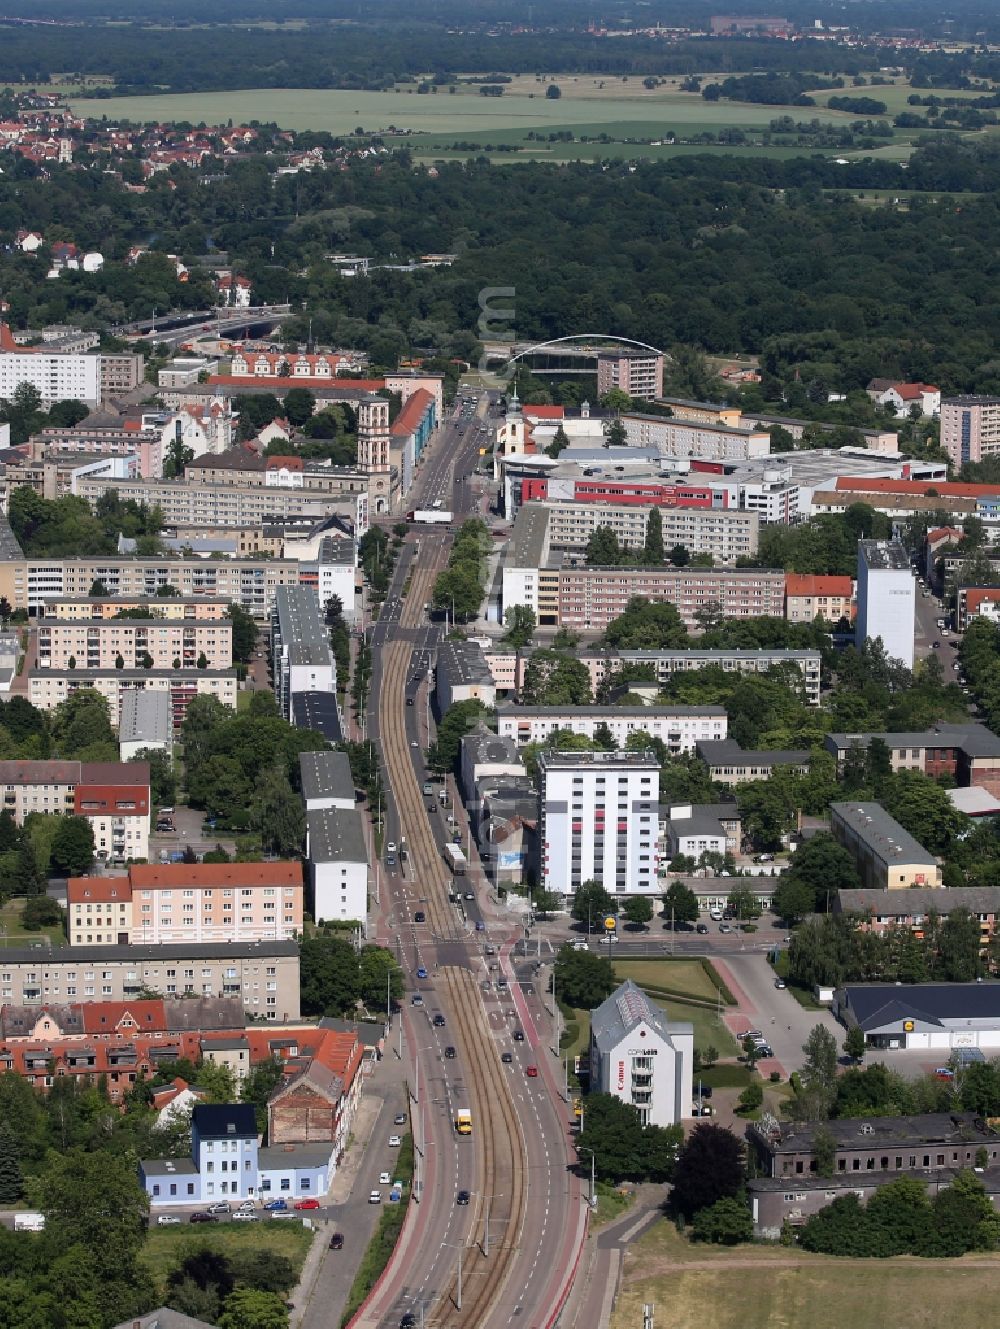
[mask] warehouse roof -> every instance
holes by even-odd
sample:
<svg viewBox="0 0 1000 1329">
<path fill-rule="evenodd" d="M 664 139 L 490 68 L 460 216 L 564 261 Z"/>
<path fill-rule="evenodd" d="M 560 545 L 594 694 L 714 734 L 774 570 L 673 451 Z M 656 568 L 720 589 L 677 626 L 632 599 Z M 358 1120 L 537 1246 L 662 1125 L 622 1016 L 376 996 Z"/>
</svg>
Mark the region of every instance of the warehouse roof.
<svg viewBox="0 0 1000 1329">
<path fill-rule="evenodd" d="M 926 849 L 877 802 L 833 802 L 830 806 L 831 814 L 854 832 L 862 843 L 884 864 L 917 864 L 937 868 L 937 858 Z"/>
<path fill-rule="evenodd" d="M 914 1019 L 930 1024 L 959 1021 L 1000 1020 L 1000 982 L 967 983 L 935 983 L 898 986 L 894 984 L 848 984 L 843 988 L 844 1000 L 862 1028 L 894 1022 L 901 1019 Z"/>
</svg>

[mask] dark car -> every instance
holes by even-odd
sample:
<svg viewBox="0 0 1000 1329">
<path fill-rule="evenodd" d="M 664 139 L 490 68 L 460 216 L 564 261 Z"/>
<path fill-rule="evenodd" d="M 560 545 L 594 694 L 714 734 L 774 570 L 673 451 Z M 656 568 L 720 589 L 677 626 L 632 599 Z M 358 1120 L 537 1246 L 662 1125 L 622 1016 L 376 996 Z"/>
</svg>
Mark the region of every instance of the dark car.
<svg viewBox="0 0 1000 1329">
<path fill-rule="evenodd" d="M 410 1312 L 406 1312 L 403 1316 L 400 1322 L 400 1329 L 415 1329 L 416 1321 L 414 1314 Z"/>
<path fill-rule="evenodd" d="M 512 1063 L 513 1058 L 512 1053 L 508 1051 L 504 1051 L 501 1056 L 501 1060 L 504 1064 L 508 1064 Z"/>
<path fill-rule="evenodd" d="M 524 1041 L 525 1037 L 523 1030 L 519 1029 L 515 1029 L 512 1034 L 513 1040 L 519 1042 Z"/>
<path fill-rule="evenodd" d="M 464 1189 L 459 1191 L 456 1197 L 456 1203 L 461 1206 L 469 1205 L 471 1196 L 469 1191 Z"/>
<path fill-rule="evenodd" d="M 344 1242 L 343 1234 L 339 1233 L 335 1233 L 330 1237 L 329 1249 L 334 1250 L 339 1250 L 343 1248 Z"/>
<path fill-rule="evenodd" d="M 433 1018 L 433 1026 L 440 1028 L 445 1026 L 445 1017 L 440 1013 L 436 1013 Z"/>
<path fill-rule="evenodd" d="M 414 706 L 414 701 L 413 697 L 406 697 L 406 706 Z"/>
<path fill-rule="evenodd" d="M 424 911 L 418 911 L 420 910 L 414 912 L 414 921 L 417 923 L 422 923 L 426 921 L 426 915 Z"/>
<path fill-rule="evenodd" d="M 446 1059 L 455 1059 L 456 1055 L 456 1050 L 454 1046 L 450 1045 L 445 1048 L 444 1053 Z"/>
<path fill-rule="evenodd" d="M 709 930 L 708 926 L 703 923 L 699 923 L 696 927 L 696 932 L 703 935 L 708 934 Z"/>
<path fill-rule="evenodd" d="M 214 1215 L 203 1212 L 195 1212 L 190 1215 L 189 1220 L 190 1223 L 213 1223 L 218 1221 Z"/>
</svg>

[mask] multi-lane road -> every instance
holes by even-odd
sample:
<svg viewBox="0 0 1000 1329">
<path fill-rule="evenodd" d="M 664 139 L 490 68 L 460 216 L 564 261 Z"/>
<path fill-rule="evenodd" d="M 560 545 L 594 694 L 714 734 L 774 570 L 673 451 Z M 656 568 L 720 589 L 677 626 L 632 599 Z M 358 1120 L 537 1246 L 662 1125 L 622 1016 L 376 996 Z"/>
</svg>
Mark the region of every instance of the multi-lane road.
<svg viewBox="0 0 1000 1329">
<path fill-rule="evenodd" d="M 411 1115 L 417 1155 L 416 1198 L 419 1206 L 362 1322 L 367 1325 L 396 1324 L 407 1312 L 438 1326 L 543 1326 L 551 1318 L 570 1276 L 583 1231 L 583 1206 L 569 1135 L 570 1107 L 560 1095 L 561 1065 L 547 1043 L 547 1023 L 536 993 L 526 994 L 516 981 L 509 953 L 515 930 L 494 915 L 466 877 L 460 903 L 448 902 L 453 881 L 440 853 L 451 826 L 424 796 L 428 672 L 442 630 L 424 614 L 436 575 L 447 564 L 452 532 L 429 526 L 407 540 L 372 639 L 374 664 L 368 731 L 381 750 L 387 788 L 386 840 L 406 845 L 407 859 L 383 875 L 382 938 L 395 947 L 413 994 L 404 1011 Z M 479 454 L 478 418 L 469 410 L 444 424 L 414 486 L 415 507 L 439 501 L 455 513 L 456 524 L 474 511 L 475 497 L 469 482 Z M 472 1111 L 472 1137 L 458 1136 L 453 1121 L 459 1107 Z"/>
</svg>

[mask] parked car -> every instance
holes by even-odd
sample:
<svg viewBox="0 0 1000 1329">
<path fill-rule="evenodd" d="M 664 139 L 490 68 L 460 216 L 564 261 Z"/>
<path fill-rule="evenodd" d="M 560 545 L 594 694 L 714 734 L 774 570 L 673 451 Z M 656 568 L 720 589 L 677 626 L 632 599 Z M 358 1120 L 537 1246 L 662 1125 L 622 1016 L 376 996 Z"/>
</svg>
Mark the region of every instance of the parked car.
<svg viewBox="0 0 1000 1329">
<path fill-rule="evenodd" d="M 478 920 L 475 925 L 475 930 L 478 932 L 482 932 L 486 930 L 486 925 L 482 920 Z"/>
<path fill-rule="evenodd" d="M 775 978 L 774 985 L 775 989 L 780 990 L 784 990 L 786 987 L 786 982 L 780 978 Z"/>
<path fill-rule="evenodd" d="M 379 1185 L 391 1185 L 392 1180 L 391 1175 L 388 1171 L 382 1171 L 379 1176 Z"/>
<path fill-rule="evenodd" d="M 254 1212 L 244 1211 L 233 1213 L 233 1221 L 246 1222 L 260 1222 L 260 1216 Z"/>
<path fill-rule="evenodd" d="M 394 1125 L 405 1125 L 408 1119 L 406 1112 L 400 1112 L 395 1115 L 394 1120 Z"/>
<path fill-rule="evenodd" d="M 388 1143 L 390 1147 L 401 1147 L 401 1137 L 398 1135 L 390 1135 Z"/>
<path fill-rule="evenodd" d="M 263 1208 L 267 1211 L 276 1212 L 287 1211 L 288 1207 L 287 1202 L 282 1198 L 278 1197 L 264 1203 Z"/>
<path fill-rule="evenodd" d="M 157 1226 L 179 1225 L 181 1221 L 179 1217 L 175 1215 L 159 1215 L 156 1220 Z"/>
<path fill-rule="evenodd" d="M 382 1199 L 381 1193 L 376 1190 L 372 1190 L 369 1195 L 368 1200 L 368 1204 L 380 1204 Z"/>
<path fill-rule="evenodd" d="M 207 1207 L 207 1213 L 212 1214 L 229 1213 L 229 1204 L 224 1201 L 219 1201 L 212 1204 Z"/>
<path fill-rule="evenodd" d="M 339 1250 L 343 1248 L 344 1242 L 343 1234 L 339 1233 L 334 1233 L 331 1237 L 329 1243 L 329 1249 L 334 1250 Z"/>
<path fill-rule="evenodd" d="M 411 998 L 411 1004 L 415 1007 L 423 1006 L 423 999 L 421 993 L 414 993 Z M 425 970 L 424 976 L 426 976 L 426 972 Z M 419 977 L 419 970 L 418 975 Z"/>
<path fill-rule="evenodd" d="M 190 1223 L 213 1223 L 218 1221 L 215 1215 L 205 1212 L 195 1212 L 190 1215 L 189 1220 Z"/>
<path fill-rule="evenodd" d="M 320 1203 L 318 1199 L 314 1198 L 306 1198 L 294 1203 L 294 1210 L 314 1210 L 320 1208 Z"/>
</svg>

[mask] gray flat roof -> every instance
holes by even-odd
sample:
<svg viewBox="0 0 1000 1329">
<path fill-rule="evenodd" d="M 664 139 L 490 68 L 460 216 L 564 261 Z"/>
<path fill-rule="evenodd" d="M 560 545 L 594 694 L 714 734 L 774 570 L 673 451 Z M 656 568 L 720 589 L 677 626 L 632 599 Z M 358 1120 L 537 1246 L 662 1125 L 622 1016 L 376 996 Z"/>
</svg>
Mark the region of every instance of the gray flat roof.
<svg viewBox="0 0 1000 1329">
<path fill-rule="evenodd" d="M 330 797 L 349 799 L 353 805 L 355 797 L 355 787 L 347 754 L 341 751 L 328 750 L 301 753 L 299 760 L 303 796 L 307 799 Z"/>
<path fill-rule="evenodd" d="M 263 940 L 258 942 L 239 941 L 215 943 L 78 946 L 54 949 L 10 948 L 3 952 L 4 963 L 30 963 L 40 969 L 55 965 L 94 964 L 99 967 L 101 961 L 161 962 L 189 957 L 193 960 L 223 958 L 248 959 L 272 956 L 298 956 L 298 944 L 290 940 Z"/>
<path fill-rule="evenodd" d="M 854 831 L 862 842 L 884 862 L 914 864 L 937 867 L 937 859 L 930 853 L 879 804 L 874 802 L 845 802 L 833 802 L 830 806 L 831 812 Z"/>
<path fill-rule="evenodd" d="M 37 620 L 36 626 L 40 629 L 51 627 L 68 627 L 84 629 L 122 629 L 147 627 L 169 628 L 173 627 L 187 629 L 192 628 L 220 630 L 231 634 L 232 622 L 228 619 L 173 619 L 152 617 L 148 618 L 72 619 L 62 619 L 54 617 L 44 617 Z"/>
<path fill-rule="evenodd" d="M 275 609 L 281 643 L 289 648 L 313 648 L 327 660 L 331 657 L 328 628 L 323 620 L 315 589 L 309 587 L 282 585 L 275 589 Z"/>
<path fill-rule="evenodd" d="M 904 890 L 842 889 L 838 892 L 837 901 L 842 912 L 872 913 L 876 916 L 908 916 L 933 912 L 946 914 L 959 909 L 966 909 L 973 913 L 1000 913 L 1000 887 L 964 887 L 960 889 L 932 889 L 912 888 Z"/>
<path fill-rule="evenodd" d="M 354 541 L 347 538 L 339 538 L 332 536 L 325 536 L 321 541 L 319 550 L 318 561 L 324 564 L 337 564 L 354 566 L 356 562 L 356 554 Z"/>
<path fill-rule="evenodd" d="M 313 863 L 344 861 L 368 864 L 368 855 L 360 812 L 355 810 L 333 808 L 308 811 L 306 815 L 310 859 Z"/>
<path fill-rule="evenodd" d="M 146 1176 L 176 1176 L 188 1178 L 198 1175 L 198 1170 L 192 1159 L 179 1158 L 175 1159 L 165 1159 L 141 1160 L 140 1166 Z"/>
<path fill-rule="evenodd" d="M 258 1165 L 260 1170 L 279 1170 L 286 1167 L 305 1168 L 319 1167 L 329 1162 L 335 1147 L 332 1142 L 325 1144 L 299 1144 L 259 1148 L 258 1153 Z"/>
<path fill-rule="evenodd" d="M 133 688 L 125 691 L 122 697 L 119 725 L 119 741 L 170 745 L 173 735 L 173 705 L 170 693 L 167 689 L 141 689 Z"/>
<path fill-rule="evenodd" d="M 947 747 L 959 748 L 968 756 L 991 757 L 1000 756 L 1000 737 L 981 724 L 955 724 L 942 722 L 926 730 L 910 732 L 886 732 L 830 733 L 825 741 L 828 746 L 835 745 L 838 750 L 846 750 L 855 745 L 866 748 L 873 739 L 880 739 L 891 749 L 907 748 L 916 749 Z"/>
<path fill-rule="evenodd" d="M 908 553 L 900 541 L 860 540 L 859 550 L 869 568 L 875 570 L 895 570 L 910 571 L 910 562 Z"/>
<path fill-rule="evenodd" d="M 706 740 L 697 742 L 696 749 L 699 756 L 709 765 L 717 765 L 721 764 L 767 766 L 807 764 L 811 755 L 809 750 L 743 750 L 735 739 L 726 739 L 720 740 Z"/>
<path fill-rule="evenodd" d="M 291 698 L 292 710 L 292 722 L 299 728 L 310 729 L 323 735 L 329 742 L 343 742 L 342 723 L 336 696 L 333 692 L 320 692 L 308 691 L 294 693 Z"/>
<path fill-rule="evenodd" d="M 548 507 L 542 504 L 528 503 L 521 506 L 512 528 L 506 562 L 512 567 L 541 567 L 551 514 Z"/>
<path fill-rule="evenodd" d="M 453 686 L 457 684 L 492 684 L 493 676 L 487 664 L 483 648 L 478 642 L 468 641 L 445 641 L 440 645 L 437 655 L 437 669 L 439 673 L 443 669 L 447 681 Z"/>
</svg>

